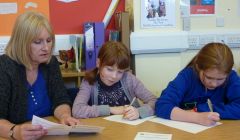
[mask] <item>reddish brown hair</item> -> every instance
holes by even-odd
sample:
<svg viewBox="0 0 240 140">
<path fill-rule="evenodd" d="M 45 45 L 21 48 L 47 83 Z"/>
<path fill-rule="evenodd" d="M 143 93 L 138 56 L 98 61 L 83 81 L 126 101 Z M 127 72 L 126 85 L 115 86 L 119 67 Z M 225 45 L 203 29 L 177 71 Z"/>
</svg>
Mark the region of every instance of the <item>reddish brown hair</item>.
<svg viewBox="0 0 240 140">
<path fill-rule="evenodd" d="M 118 68 L 123 70 L 129 68 L 130 64 L 130 55 L 129 51 L 125 45 L 120 42 L 112 41 L 108 41 L 110 42 L 106 42 L 101 48 L 98 55 L 99 62 L 100 60 L 99 68 L 100 69 L 96 68 L 94 70 L 86 72 L 86 76 L 84 77 L 91 85 L 95 82 L 98 71 L 99 70 L 105 66 L 111 66 L 116 65 Z"/>
<path fill-rule="evenodd" d="M 206 45 L 199 51 L 199 52 L 190 62 L 187 66 L 187 67 L 191 66 L 199 73 L 200 70 L 205 70 L 213 68 L 215 68 L 227 74 L 229 74 L 231 71 L 234 64 L 233 55 L 230 48 L 225 44 L 221 43 L 210 43 Z"/>
</svg>

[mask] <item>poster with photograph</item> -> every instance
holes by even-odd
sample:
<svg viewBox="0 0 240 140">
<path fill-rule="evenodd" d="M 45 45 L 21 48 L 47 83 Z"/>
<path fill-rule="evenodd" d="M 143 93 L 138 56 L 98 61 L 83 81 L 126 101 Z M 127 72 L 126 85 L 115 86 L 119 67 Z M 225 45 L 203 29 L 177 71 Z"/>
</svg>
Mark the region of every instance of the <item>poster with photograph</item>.
<svg viewBox="0 0 240 140">
<path fill-rule="evenodd" d="M 191 16 L 201 16 L 214 15 L 215 13 L 215 0 L 190 0 L 190 12 Z"/>
<path fill-rule="evenodd" d="M 175 13 L 176 9 L 175 8 L 175 0 L 141 0 L 141 28 L 145 28 L 164 27 L 175 27 L 176 25 L 176 17 Z"/>
</svg>

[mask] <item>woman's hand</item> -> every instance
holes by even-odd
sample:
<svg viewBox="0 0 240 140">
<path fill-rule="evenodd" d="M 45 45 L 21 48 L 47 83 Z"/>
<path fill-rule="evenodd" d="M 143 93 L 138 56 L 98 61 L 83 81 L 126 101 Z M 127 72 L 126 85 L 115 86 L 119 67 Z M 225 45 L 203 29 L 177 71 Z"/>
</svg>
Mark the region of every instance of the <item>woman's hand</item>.
<svg viewBox="0 0 240 140">
<path fill-rule="evenodd" d="M 47 134 L 47 130 L 45 129 L 40 125 L 24 124 L 20 124 L 22 125 L 18 125 L 13 129 L 14 133 L 13 137 L 18 140 L 34 140 L 38 139 Z"/>
<path fill-rule="evenodd" d="M 123 118 L 129 120 L 134 120 L 139 118 L 139 113 L 137 109 L 135 107 L 131 106 L 125 106 L 124 110 L 124 114 Z"/>
<path fill-rule="evenodd" d="M 61 124 L 70 125 L 71 126 L 80 124 L 80 121 L 78 119 L 74 118 L 68 114 L 63 114 L 62 116 L 61 114 L 60 121 Z"/>
<path fill-rule="evenodd" d="M 73 126 L 74 125 L 80 124 L 80 121 L 77 119 L 72 117 L 71 114 L 71 110 L 70 106 L 66 104 L 61 104 L 63 105 L 60 105 L 56 108 L 54 112 L 54 116 L 59 120 L 61 124 L 69 125 Z"/>
</svg>

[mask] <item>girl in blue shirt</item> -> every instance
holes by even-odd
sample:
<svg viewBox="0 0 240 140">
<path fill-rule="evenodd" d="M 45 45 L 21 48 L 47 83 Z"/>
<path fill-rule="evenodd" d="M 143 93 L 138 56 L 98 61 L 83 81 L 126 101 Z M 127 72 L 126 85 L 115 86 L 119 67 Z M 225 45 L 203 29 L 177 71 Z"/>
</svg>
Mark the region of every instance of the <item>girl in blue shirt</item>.
<svg viewBox="0 0 240 140">
<path fill-rule="evenodd" d="M 177 76 L 174 80 L 170 82 L 166 89 L 164 90 L 156 103 L 156 115 L 159 117 L 180 121 L 190 122 L 208 126 L 214 124 L 221 119 L 240 119 L 240 79 L 236 72 L 232 70 L 233 64 L 234 64 L 233 55 L 230 49 L 227 45 L 219 43 L 209 43 L 202 48 L 199 52 L 181 72 Z M 213 112 L 209 111 L 211 110 L 206 100 L 211 100 Z"/>
</svg>

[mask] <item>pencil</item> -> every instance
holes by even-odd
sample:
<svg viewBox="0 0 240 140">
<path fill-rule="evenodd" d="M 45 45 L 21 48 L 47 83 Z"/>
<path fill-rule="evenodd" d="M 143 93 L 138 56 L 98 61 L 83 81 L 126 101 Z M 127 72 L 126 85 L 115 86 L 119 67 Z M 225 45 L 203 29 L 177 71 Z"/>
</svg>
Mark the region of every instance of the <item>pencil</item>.
<svg viewBox="0 0 240 140">
<path fill-rule="evenodd" d="M 136 97 L 134 97 L 130 104 L 130 106 L 132 106 L 136 99 Z"/>
<path fill-rule="evenodd" d="M 134 97 L 129 106 L 131 106 L 132 106 L 136 99 L 136 97 Z M 123 113 L 123 118 L 125 118 L 126 112 Z M 128 107 L 128 106 L 124 106 L 127 107 Z"/>
<path fill-rule="evenodd" d="M 209 108 L 212 113 L 213 111 L 213 107 L 210 99 L 207 99 L 207 103 Z"/>
</svg>

